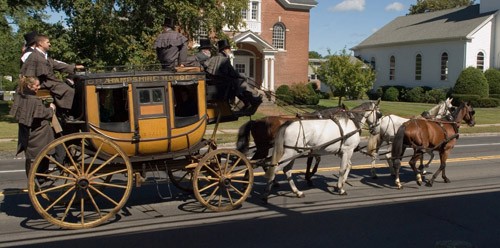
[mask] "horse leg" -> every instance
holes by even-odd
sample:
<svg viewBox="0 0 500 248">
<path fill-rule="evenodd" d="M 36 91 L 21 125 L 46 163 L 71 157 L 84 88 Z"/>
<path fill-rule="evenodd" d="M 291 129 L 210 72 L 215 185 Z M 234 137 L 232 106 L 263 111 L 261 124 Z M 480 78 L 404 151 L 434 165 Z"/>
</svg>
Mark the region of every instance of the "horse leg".
<svg viewBox="0 0 500 248">
<path fill-rule="evenodd" d="M 280 167 L 278 164 L 277 166 L 273 166 L 268 168 L 265 175 L 267 179 L 267 182 L 265 190 L 263 194 L 262 195 L 262 201 L 267 204 L 268 200 L 268 197 L 271 191 L 272 186 L 275 179 L 275 174 L 276 176 L 277 171 L 279 171 Z"/>
<path fill-rule="evenodd" d="M 350 170 L 350 158 L 353 154 L 353 150 L 343 151 L 339 172 L 339 176 L 337 184 L 337 186 L 334 191 L 338 191 L 340 195 L 347 195 L 347 193 L 343 188 L 343 186 L 347 180 L 348 174 Z"/>
<path fill-rule="evenodd" d="M 394 174 L 395 182 L 397 189 L 402 189 L 403 186 L 402 185 L 400 181 L 399 172 L 401 165 L 401 159 L 399 158 L 391 158 L 390 160 L 392 161 Z"/>
<path fill-rule="evenodd" d="M 305 196 L 304 193 L 298 190 L 294 182 L 292 172 L 291 170 L 293 166 L 294 162 L 295 161 L 293 161 L 288 164 L 289 165 L 284 166 L 283 171 L 286 176 L 293 193 L 294 193 L 298 196 L 297 197 L 301 198 Z"/>
<path fill-rule="evenodd" d="M 415 173 L 416 179 L 417 184 L 420 186 L 422 185 L 422 175 L 421 175 L 419 170 L 417 170 L 416 166 L 416 162 L 419 161 L 421 161 L 423 156 L 423 153 L 419 151 L 413 151 L 415 152 L 410 161 L 409 160 L 409 165 L 410 165 L 414 173 Z"/>
<path fill-rule="evenodd" d="M 435 179 L 436 179 L 438 175 L 442 172 L 442 177 L 445 183 L 450 183 L 451 181 L 446 177 L 445 170 L 446 166 L 446 162 L 448 155 L 448 151 L 440 151 L 440 165 L 438 169 L 433 175 L 431 179 L 426 183 L 426 186 L 432 187 Z"/>
<path fill-rule="evenodd" d="M 312 181 L 311 179 L 316 173 L 318 169 L 319 164 L 321 160 L 321 156 L 316 155 L 314 156 L 309 156 L 307 162 L 306 180 L 309 187 L 310 186 L 314 186 Z M 312 163 L 312 159 L 315 158 L 315 164 L 312 170 L 312 172 L 310 171 L 309 170 Z"/>
</svg>

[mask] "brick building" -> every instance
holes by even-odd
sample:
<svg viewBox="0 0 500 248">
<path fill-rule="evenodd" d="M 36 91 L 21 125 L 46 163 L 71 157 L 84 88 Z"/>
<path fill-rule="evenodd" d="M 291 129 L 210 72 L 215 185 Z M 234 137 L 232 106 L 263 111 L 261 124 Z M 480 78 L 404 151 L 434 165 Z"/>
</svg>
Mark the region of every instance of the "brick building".
<svg viewBox="0 0 500 248">
<path fill-rule="evenodd" d="M 313 0 L 250 0 L 248 8 L 243 14 L 246 24 L 246 30 L 242 30 L 232 37 L 237 46 L 234 52 L 235 56 L 233 64 L 238 71 L 255 81 L 263 90 L 274 91 L 279 85 L 304 82 L 308 81 L 309 24 L 310 20 L 310 9 L 316 6 L 317 2 Z"/>
</svg>

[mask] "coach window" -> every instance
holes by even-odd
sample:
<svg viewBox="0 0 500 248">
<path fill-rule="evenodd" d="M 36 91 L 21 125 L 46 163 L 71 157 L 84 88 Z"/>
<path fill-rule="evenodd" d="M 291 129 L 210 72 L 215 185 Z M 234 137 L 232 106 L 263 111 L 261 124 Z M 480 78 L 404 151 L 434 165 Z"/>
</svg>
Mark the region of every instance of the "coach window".
<svg viewBox="0 0 500 248">
<path fill-rule="evenodd" d="M 139 95 L 140 113 L 141 116 L 165 116 L 165 100 L 164 87 L 155 87 L 151 88 L 138 88 Z"/>
<path fill-rule="evenodd" d="M 100 88 L 97 90 L 98 100 L 98 107 L 100 124 L 100 128 L 111 131 L 122 132 L 130 132 L 129 116 L 128 89 L 120 87 L 118 88 L 111 88 Z"/>
<path fill-rule="evenodd" d="M 448 80 L 448 55 L 445 51 L 441 56 L 441 75 L 440 79 L 443 81 Z"/>
<path fill-rule="evenodd" d="M 200 119 L 199 112 L 199 106 L 197 90 L 198 90 L 198 84 L 177 84 L 172 86 L 173 91 L 174 103 L 175 127 L 181 127 L 189 125 L 195 123 Z"/>
<path fill-rule="evenodd" d="M 417 54 L 415 60 L 415 80 L 420 81 L 422 76 L 422 58 L 421 54 Z"/>
<path fill-rule="evenodd" d="M 390 67 L 389 76 L 389 80 L 395 80 L 395 67 L 396 61 L 394 56 L 391 56 L 390 59 Z"/>
</svg>

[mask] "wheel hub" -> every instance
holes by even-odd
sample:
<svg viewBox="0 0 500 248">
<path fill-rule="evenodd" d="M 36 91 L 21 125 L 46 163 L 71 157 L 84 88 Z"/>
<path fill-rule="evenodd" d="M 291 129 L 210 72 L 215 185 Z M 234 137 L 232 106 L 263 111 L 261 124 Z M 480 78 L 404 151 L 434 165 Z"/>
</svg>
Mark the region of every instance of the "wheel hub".
<svg viewBox="0 0 500 248">
<path fill-rule="evenodd" d="M 88 188 L 90 183 L 89 184 L 89 180 L 86 178 L 81 178 L 77 180 L 77 185 L 80 189 L 84 190 Z"/>
<path fill-rule="evenodd" d="M 225 187 L 228 188 L 231 184 L 231 179 L 224 177 L 220 180 L 221 187 Z"/>
</svg>

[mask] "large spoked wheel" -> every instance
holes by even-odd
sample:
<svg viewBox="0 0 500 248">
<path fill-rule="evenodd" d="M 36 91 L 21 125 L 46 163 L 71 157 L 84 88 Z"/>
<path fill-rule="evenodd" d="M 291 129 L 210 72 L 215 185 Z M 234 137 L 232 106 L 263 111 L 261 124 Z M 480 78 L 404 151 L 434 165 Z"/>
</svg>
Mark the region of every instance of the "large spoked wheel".
<svg viewBox="0 0 500 248">
<path fill-rule="evenodd" d="M 193 178 L 193 189 L 196 199 L 204 206 L 214 211 L 228 211 L 240 206 L 246 199 L 249 195 L 251 191 L 254 179 L 253 174 L 253 168 L 245 155 L 238 151 L 231 149 L 219 149 L 210 152 L 201 159 L 194 171 Z"/>
<path fill-rule="evenodd" d="M 193 176 L 193 169 L 177 168 L 167 168 L 167 173 L 171 181 L 177 188 L 182 190 L 188 193 L 193 193 L 193 184 L 192 180 Z"/>
<path fill-rule="evenodd" d="M 125 204 L 130 194 L 133 183 L 132 168 L 128 157 L 119 146 L 106 137 L 97 134 L 85 133 L 75 133 L 58 138 L 43 148 L 32 164 L 28 179 L 28 191 L 30 199 L 36 211 L 45 219 L 53 224 L 64 228 L 73 229 L 90 228 L 101 224 L 114 216 Z M 59 149 L 64 152 L 55 154 L 55 149 Z"/>
</svg>

